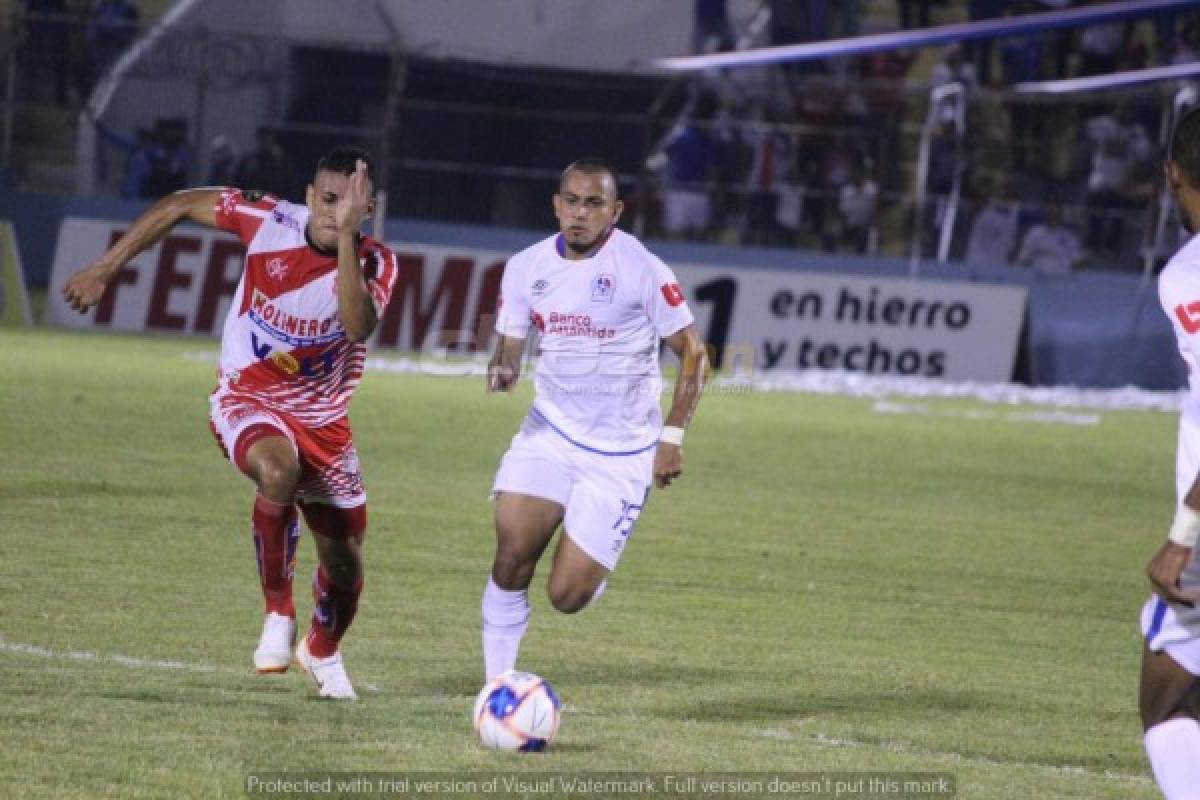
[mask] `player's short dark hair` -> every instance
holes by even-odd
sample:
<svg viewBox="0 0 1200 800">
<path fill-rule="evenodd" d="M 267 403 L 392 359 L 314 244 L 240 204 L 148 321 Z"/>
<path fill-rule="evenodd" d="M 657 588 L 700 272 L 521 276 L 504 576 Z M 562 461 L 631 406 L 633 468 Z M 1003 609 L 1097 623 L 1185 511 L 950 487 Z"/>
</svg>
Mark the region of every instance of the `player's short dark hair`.
<svg viewBox="0 0 1200 800">
<path fill-rule="evenodd" d="M 326 171 L 349 176 L 355 172 L 357 161 L 361 160 L 366 163 L 368 179 L 374 184 L 375 180 L 373 160 L 367 151 L 360 147 L 348 145 L 341 145 L 333 148 L 318 160 L 315 172 Z"/>
<path fill-rule="evenodd" d="M 619 197 L 619 175 L 616 169 L 606 160 L 596 157 L 586 157 L 577 160 L 568 165 L 563 171 L 560 177 L 560 190 L 568 174 L 572 172 L 582 172 L 588 174 L 606 173 L 611 177 L 615 192 Z"/>
<path fill-rule="evenodd" d="M 1186 112 L 1177 122 L 1173 130 L 1168 156 L 1169 160 L 1176 164 L 1188 185 L 1194 188 L 1200 188 L 1200 106 L 1195 106 Z"/>
</svg>

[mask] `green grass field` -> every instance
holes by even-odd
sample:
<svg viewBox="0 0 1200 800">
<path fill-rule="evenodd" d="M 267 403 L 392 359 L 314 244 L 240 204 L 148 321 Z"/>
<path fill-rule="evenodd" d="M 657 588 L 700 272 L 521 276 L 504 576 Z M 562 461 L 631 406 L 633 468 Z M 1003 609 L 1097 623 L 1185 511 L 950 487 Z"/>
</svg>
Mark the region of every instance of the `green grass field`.
<svg viewBox="0 0 1200 800">
<path fill-rule="evenodd" d="M 872 400 L 777 394 L 709 394 L 688 436 L 688 473 L 676 487 L 654 494 L 603 602 L 577 617 L 556 614 L 544 597 L 544 569 L 534 581 L 534 614 L 519 664 L 550 679 L 568 705 L 556 745 L 548 754 L 523 756 L 486 752 L 475 743 L 468 712 L 481 682 L 478 604 L 493 548 L 488 490 L 495 465 L 529 403 L 528 385 L 513 397 L 486 397 L 480 380 L 368 373 L 351 411 L 371 499 L 366 592 L 343 651 L 362 698 L 356 705 L 319 701 L 303 675 L 254 676 L 250 662 L 262 616 L 248 525 L 252 486 L 222 459 L 206 427 L 214 362 L 184 355 L 216 348 L 212 341 L 8 331 L 0 333 L 0 731 L 0 797 L 243 797 L 246 774 L 258 771 L 494 772 L 498 770 L 941 771 L 954 773 L 963 798 L 1153 798 L 1135 708 L 1143 565 L 1165 533 L 1172 507 L 1175 416 L 1156 412 L 1104 412 L 1094 427 L 874 413 Z M 299 613 L 308 615 L 313 551 L 305 540 L 297 578 Z M 988 408 L 967 401 L 927 401 L 940 412 Z"/>
</svg>

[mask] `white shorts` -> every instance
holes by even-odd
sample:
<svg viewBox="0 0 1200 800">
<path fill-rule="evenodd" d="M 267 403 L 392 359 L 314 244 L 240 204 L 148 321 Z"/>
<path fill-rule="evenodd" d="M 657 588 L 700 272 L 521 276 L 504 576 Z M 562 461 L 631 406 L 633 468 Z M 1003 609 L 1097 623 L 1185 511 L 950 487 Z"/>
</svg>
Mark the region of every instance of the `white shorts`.
<svg viewBox="0 0 1200 800">
<path fill-rule="evenodd" d="M 611 572 L 631 536 L 650 492 L 656 443 L 638 452 L 618 455 L 593 450 L 572 442 L 534 411 L 525 420 L 502 459 L 493 484 L 493 492 L 510 492 L 540 497 L 558 503 L 565 509 L 564 530 L 574 543 L 590 557 Z"/>
<path fill-rule="evenodd" d="M 666 190 L 663 194 L 663 225 L 666 230 L 673 233 L 682 232 L 691 229 L 702 229 L 708 226 L 710 211 L 710 199 L 707 193 L 701 191 L 681 190 Z"/>
<path fill-rule="evenodd" d="M 1200 676 L 1200 609 L 1169 605 L 1155 595 L 1144 605 L 1141 616 L 1141 628 L 1149 649 L 1155 652 L 1165 651 L 1182 667 L 1193 675 Z M 1176 468 L 1177 502 L 1181 502 L 1195 480 L 1200 468 L 1200 427 L 1181 416 L 1178 438 Z M 1200 560 L 1194 559 L 1184 574 L 1180 585 L 1187 587 L 1200 586 Z"/>
</svg>

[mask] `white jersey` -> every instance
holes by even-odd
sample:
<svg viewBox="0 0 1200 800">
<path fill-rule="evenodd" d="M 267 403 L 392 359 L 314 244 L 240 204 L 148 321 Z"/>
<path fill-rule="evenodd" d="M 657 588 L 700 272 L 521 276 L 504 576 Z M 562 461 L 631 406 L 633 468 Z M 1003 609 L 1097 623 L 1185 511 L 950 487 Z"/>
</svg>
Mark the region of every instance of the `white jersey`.
<svg viewBox="0 0 1200 800">
<path fill-rule="evenodd" d="M 662 425 L 660 402 L 662 382 L 658 359 L 660 337 L 671 336 L 694 321 L 673 272 L 634 237 L 615 228 L 598 252 L 586 260 L 567 260 L 561 235 L 550 236 L 508 259 L 503 277 L 495 331 L 507 337 L 525 338 L 531 326 L 539 332 L 533 413 L 554 427 L 563 437 L 584 448 L 605 453 L 630 453 L 648 448 L 657 441 Z"/>
<path fill-rule="evenodd" d="M 1160 303 L 1174 330 L 1179 350 L 1188 370 L 1189 391 L 1182 408 L 1183 416 L 1191 422 L 1200 424 L 1200 338 L 1200 236 L 1193 236 L 1170 260 L 1159 276 L 1158 287 Z"/>
</svg>

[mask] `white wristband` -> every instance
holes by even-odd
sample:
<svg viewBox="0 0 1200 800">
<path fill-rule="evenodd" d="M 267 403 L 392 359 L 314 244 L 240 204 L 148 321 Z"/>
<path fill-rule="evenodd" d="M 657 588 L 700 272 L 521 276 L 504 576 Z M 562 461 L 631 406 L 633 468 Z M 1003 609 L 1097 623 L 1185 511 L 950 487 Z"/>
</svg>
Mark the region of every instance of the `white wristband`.
<svg viewBox="0 0 1200 800">
<path fill-rule="evenodd" d="M 664 426 L 660 435 L 659 441 L 678 446 L 681 446 L 684 438 L 684 428 L 676 426 L 669 426 Z M 1200 515 L 1196 515 L 1199 522 L 1200 520 Z"/>
<path fill-rule="evenodd" d="M 1187 547 L 1194 547 L 1200 537 L 1200 513 L 1180 503 L 1168 536 L 1169 540 L 1177 544 Z"/>
</svg>

